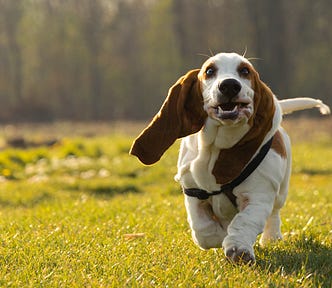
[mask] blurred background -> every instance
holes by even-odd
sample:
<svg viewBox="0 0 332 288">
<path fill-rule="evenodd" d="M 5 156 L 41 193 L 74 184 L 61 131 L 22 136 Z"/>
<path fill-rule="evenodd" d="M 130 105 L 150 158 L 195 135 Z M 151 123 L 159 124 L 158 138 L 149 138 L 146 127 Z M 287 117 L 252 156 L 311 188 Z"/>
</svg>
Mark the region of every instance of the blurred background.
<svg viewBox="0 0 332 288">
<path fill-rule="evenodd" d="M 242 55 L 246 50 L 246 56 L 260 58 L 253 61 L 262 78 L 280 98 L 305 96 L 319 98 L 332 105 L 330 87 L 332 71 L 331 51 L 332 47 L 332 0 L 283 0 L 279 1 L 269 0 L 0 0 L 0 122 L 45 122 L 61 120 L 86 121 L 105 120 L 145 120 L 150 118 L 159 108 L 170 86 L 187 70 L 200 67 L 211 53 L 235 51 Z M 318 111 L 311 111 L 312 115 L 318 115 Z"/>
</svg>

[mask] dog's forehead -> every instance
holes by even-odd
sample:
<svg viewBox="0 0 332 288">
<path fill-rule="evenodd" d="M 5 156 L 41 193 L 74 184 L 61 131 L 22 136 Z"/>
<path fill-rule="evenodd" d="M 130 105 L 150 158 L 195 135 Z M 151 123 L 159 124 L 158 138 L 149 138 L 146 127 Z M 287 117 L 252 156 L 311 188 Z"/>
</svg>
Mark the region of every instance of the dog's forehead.
<svg viewBox="0 0 332 288">
<path fill-rule="evenodd" d="M 219 71 L 220 72 L 231 72 L 236 71 L 240 64 L 246 63 L 251 66 L 253 65 L 245 58 L 236 53 L 220 53 L 210 58 L 203 64 L 202 68 L 205 68 L 210 66 L 211 65 L 215 66 Z"/>
</svg>

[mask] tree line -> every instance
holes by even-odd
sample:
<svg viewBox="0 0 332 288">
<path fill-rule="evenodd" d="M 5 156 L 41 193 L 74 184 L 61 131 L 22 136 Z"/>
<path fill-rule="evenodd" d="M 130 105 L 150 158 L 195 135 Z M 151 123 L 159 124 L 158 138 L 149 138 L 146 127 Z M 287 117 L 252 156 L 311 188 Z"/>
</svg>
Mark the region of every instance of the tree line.
<svg viewBox="0 0 332 288">
<path fill-rule="evenodd" d="M 332 2 L 328 0 L 296 0 L 292 1 L 254 0 L 14 0 L 0 0 L 0 122 L 21 121 L 87 120 L 121 120 L 148 119 L 157 111 L 169 88 L 180 76 L 190 69 L 199 68 L 210 54 L 235 51 L 257 59 L 252 60 L 262 78 L 280 98 L 304 96 L 320 98 L 331 105 L 329 86 L 332 73 L 331 57 L 332 37 L 331 21 L 332 17 Z"/>
</svg>

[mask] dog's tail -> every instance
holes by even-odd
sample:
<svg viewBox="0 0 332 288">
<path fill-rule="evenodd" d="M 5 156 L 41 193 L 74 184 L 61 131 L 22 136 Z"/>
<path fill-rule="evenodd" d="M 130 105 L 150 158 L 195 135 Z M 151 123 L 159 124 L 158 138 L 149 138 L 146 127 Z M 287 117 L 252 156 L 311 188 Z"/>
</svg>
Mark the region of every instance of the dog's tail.
<svg viewBox="0 0 332 288">
<path fill-rule="evenodd" d="M 289 99 L 279 100 L 279 103 L 282 109 L 283 114 L 287 114 L 292 113 L 292 112 L 306 109 L 315 108 L 315 107 L 319 108 L 321 114 L 326 115 L 330 114 L 330 108 L 320 100 L 318 99 L 309 98 L 305 97 L 297 98 Z"/>
</svg>

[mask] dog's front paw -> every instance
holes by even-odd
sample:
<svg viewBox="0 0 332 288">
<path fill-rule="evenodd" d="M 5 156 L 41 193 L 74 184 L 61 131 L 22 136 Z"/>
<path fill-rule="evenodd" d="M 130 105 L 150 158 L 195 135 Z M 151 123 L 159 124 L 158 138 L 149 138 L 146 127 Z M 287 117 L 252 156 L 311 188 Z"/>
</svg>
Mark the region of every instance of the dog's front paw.
<svg viewBox="0 0 332 288">
<path fill-rule="evenodd" d="M 225 252 L 227 259 L 234 263 L 239 264 L 249 264 L 251 265 L 255 263 L 255 259 L 253 247 L 248 243 L 244 241 L 246 239 L 240 239 L 243 241 L 239 241 L 239 237 L 229 235 L 224 239 L 223 244 L 223 248 Z"/>
<path fill-rule="evenodd" d="M 227 259 L 228 259 L 232 262 L 238 264 L 247 264 L 251 265 L 255 263 L 255 257 L 249 250 L 245 249 L 237 248 L 238 247 L 234 247 L 227 249 L 225 252 Z"/>
</svg>

